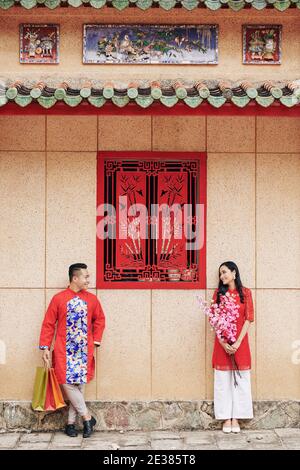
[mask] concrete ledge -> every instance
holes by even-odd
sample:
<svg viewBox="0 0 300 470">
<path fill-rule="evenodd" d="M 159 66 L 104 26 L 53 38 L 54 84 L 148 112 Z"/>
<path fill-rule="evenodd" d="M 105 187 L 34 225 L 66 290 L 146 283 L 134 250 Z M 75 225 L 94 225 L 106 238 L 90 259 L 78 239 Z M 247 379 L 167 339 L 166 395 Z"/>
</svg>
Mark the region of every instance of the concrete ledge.
<svg viewBox="0 0 300 470">
<path fill-rule="evenodd" d="M 221 424 L 213 418 L 213 401 L 164 401 L 142 402 L 114 402 L 92 401 L 87 403 L 90 410 L 97 419 L 96 431 L 117 431 L 121 430 L 128 431 L 193 430 L 207 430 L 220 429 Z M 66 421 L 67 408 L 52 412 L 36 412 L 31 409 L 31 403 L 27 401 L 0 401 L 0 432 L 31 431 L 37 432 L 46 431 L 58 431 L 63 429 Z M 243 422 L 243 428 L 256 430 L 261 429 L 288 428 L 300 428 L 300 401 L 255 401 L 254 406 L 254 418 Z"/>
</svg>

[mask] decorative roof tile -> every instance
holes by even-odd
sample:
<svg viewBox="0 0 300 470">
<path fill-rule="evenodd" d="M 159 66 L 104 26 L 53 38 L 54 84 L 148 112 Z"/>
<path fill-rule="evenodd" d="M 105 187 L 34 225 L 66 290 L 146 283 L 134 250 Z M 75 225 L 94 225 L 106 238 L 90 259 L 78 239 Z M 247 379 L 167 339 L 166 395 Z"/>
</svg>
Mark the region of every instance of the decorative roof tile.
<svg viewBox="0 0 300 470">
<path fill-rule="evenodd" d="M 145 80 L 128 83 L 98 82 L 87 82 L 79 84 L 70 80 L 56 85 L 49 83 L 39 82 L 34 84 L 20 81 L 11 83 L 0 82 L 0 108 L 10 102 L 14 102 L 23 108 L 37 101 L 45 110 L 52 107 L 61 100 L 71 107 L 79 106 L 81 102 L 86 102 L 95 107 L 100 108 L 108 101 L 119 107 L 123 107 L 130 103 L 134 103 L 141 108 L 148 108 L 153 104 L 159 102 L 170 108 L 181 102 L 185 103 L 189 108 L 195 108 L 206 102 L 217 109 L 227 103 L 232 103 L 239 108 L 243 108 L 252 102 L 256 102 L 263 107 L 268 107 L 277 102 L 287 107 L 292 107 L 300 104 L 300 80 L 278 82 L 266 81 L 255 84 L 245 80 L 237 82 L 206 80 L 194 82 L 184 82 L 180 80 L 147 81 Z"/>
<path fill-rule="evenodd" d="M 73 6 L 71 7 L 90 6 L 99 9 L 105 6 L 112 7 L 122 10 L 128 7 L 137 7 L 142 10 L 146 10 L 152 7 L 160 7 L 165 10 L 169 10 L 180 7 L 190 10 L 197 8 L 207 8 L 211 10 L 217 10 L 221 8 L 229 8 L 234 11 L 238 11 L 244 8 L 253 8 L 257 10 L 261 10 L 265 8 L 275 8 L 276 10 L 283 11 L 291 7 L 295 7 L 300 8 L 300 0 L 0 0 L 0 8 L 7 9 L 15 5 L 23 7 L 27 9 L 44 6 L 50 9 L 54 9 L 60 6 Z"/>
</svg>

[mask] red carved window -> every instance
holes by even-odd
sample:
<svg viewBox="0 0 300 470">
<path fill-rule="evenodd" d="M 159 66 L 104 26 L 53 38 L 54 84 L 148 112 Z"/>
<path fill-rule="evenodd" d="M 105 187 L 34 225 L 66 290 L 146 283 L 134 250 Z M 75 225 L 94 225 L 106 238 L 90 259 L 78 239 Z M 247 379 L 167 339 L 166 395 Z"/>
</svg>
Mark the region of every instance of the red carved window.
<svg viewBox="0 0 300 470">
<path fill-rule="evenodd" d="M 97 177 L 97 288 L 206 288 L 206 248 L 205 244 L 206 222 L 206 155 L 201 153 L 159 152 L 102 152 L 98 153 Z"/>
</svg>

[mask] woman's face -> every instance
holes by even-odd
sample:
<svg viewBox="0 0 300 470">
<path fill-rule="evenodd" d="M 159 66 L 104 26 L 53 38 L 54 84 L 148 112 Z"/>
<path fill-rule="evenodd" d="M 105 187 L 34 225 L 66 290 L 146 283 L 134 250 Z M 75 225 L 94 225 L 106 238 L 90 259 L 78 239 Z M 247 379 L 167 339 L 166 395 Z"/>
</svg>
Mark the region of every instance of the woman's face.
<svg viewBox="0 0 300 470">
<path fill-rule="evenodd" d="M 236 270 L 232 271 L 225 265 L 222 265 L 220 268 L 220 279 L 223 283 L 225 285 L 229 284 L 235 277 L 235 271 Z"/>
</svg>

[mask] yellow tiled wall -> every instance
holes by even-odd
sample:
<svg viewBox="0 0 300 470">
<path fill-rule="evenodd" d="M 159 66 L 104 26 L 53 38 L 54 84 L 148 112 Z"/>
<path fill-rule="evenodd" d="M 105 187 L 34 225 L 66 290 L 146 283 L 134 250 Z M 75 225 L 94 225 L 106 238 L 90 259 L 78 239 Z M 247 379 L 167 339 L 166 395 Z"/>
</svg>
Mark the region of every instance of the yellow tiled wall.
<svg viewBox="0 0 300 470">
<path fill-rule="evenodd" d="M 300 272 L 299 242 L 300 226 L 300 121 L 295 118 L 245 117 L 171 117 L 49 116 L 0 116 L 0 171 L 1 179 L 0 202 L 0 340 L 5 342 L 7 350 L 6 364 L 0 364 L 0 399 L 31 399 L 35 368 L 40 362 L 40 353 L 37 349 L 39 330 L 46 306 L 53 294 L 67 285 L 67 265 L 80 260 L 88 263 L 92 276 L 91 290 L 95 293 L 95 232 L 96 150 L 135 150 L 206 151 L 208 155 L 207 222 L 207 292 L 202 294 L 210 298 L 217 282 L 217 268 L 222 261 L 233 258 L 239 266 L 244 284 L 252 289 L 256 308 L 256 320 L 251 329 L 250 336 L 253 361 L 253 393 L 255 399 L 300 399 L 300 366 L 292 362 L 293 342 L 300 339 L 300 316 L 299 312 Z M 88 398 L 105 400 L 194 399 L 212 398 L 212 380 L 211 357 L 213 336 L 197 306 L 195 290 L 102 290 L 97 292 L 107 316 L 107 327 L 101 349 L 98 353 L 96 378 L 88 387 Z"/>
</svg>

